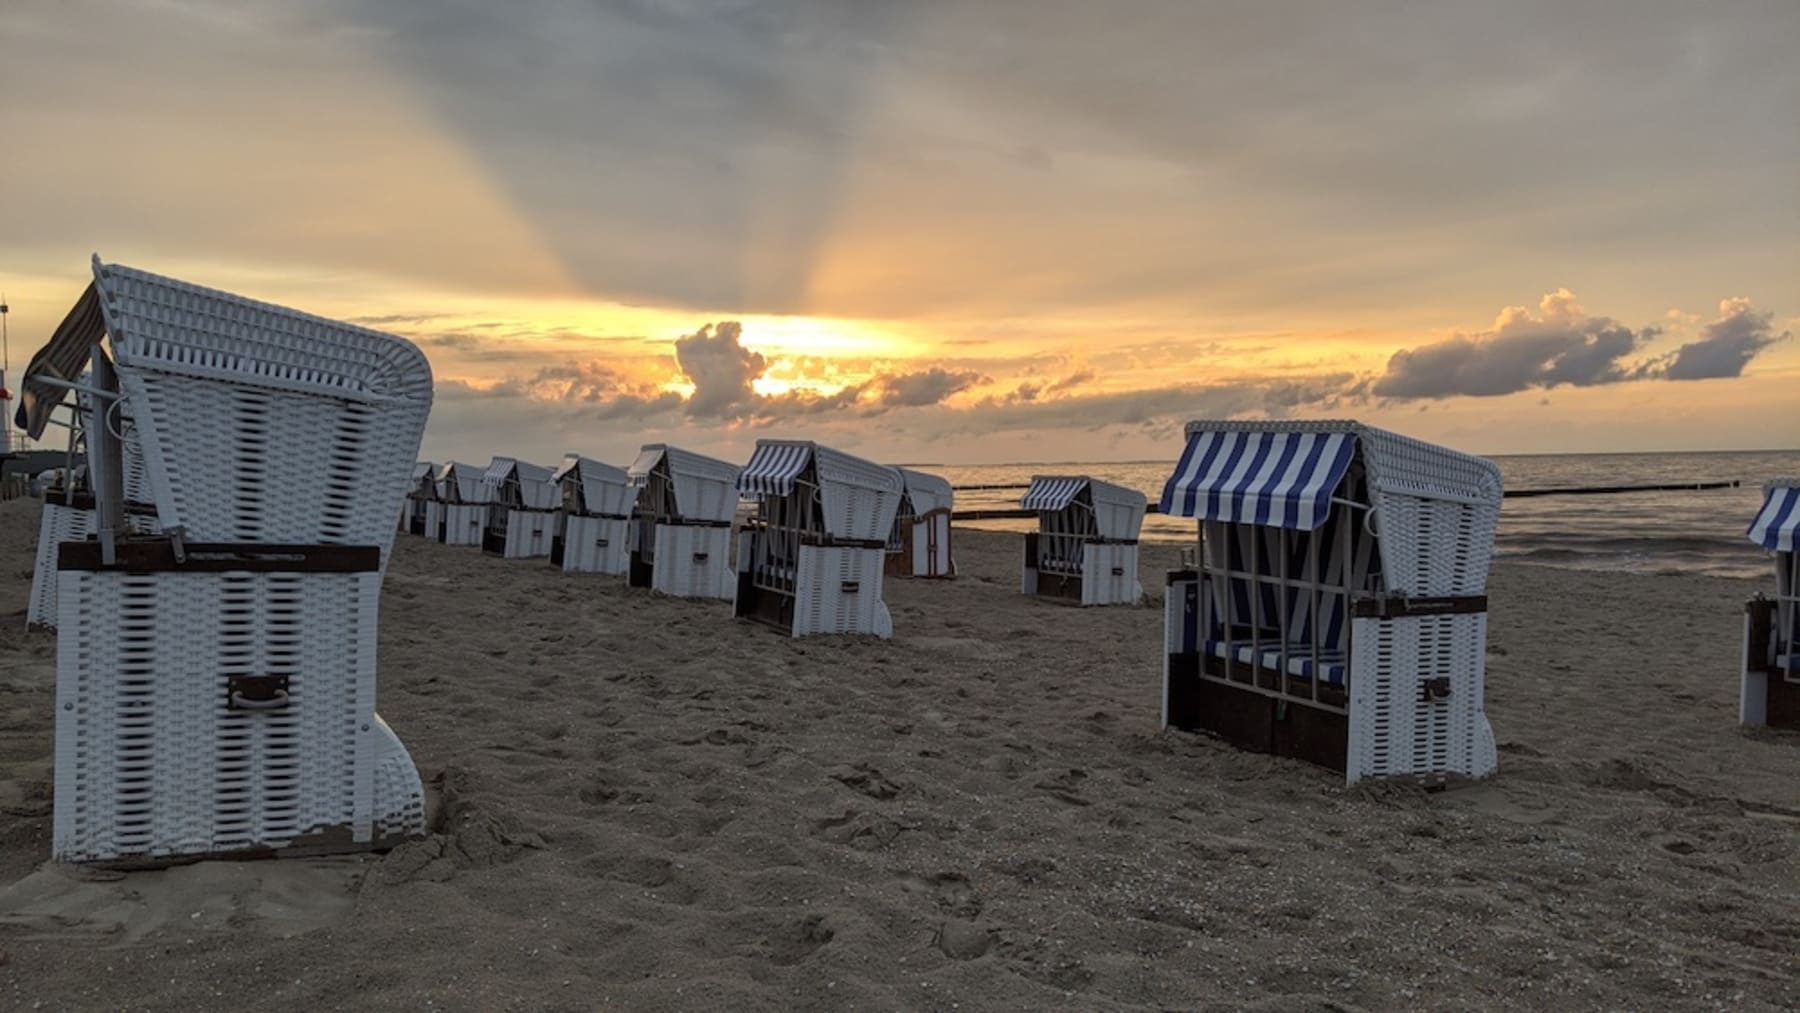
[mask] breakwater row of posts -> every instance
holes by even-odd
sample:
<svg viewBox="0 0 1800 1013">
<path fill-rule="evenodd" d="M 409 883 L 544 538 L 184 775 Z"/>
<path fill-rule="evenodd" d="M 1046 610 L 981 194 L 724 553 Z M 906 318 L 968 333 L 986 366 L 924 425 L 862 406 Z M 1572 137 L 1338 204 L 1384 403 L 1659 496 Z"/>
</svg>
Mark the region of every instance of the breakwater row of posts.
<svg viewBox="0 0 1800 1013">
<path fill-rule="evenodd" d="M 1554 496 L 1610 495 L 1648 492 L 1697 491 L 1737 488 L 1741 485 L 1738 480 L 1707 482 L 1665 483 L 1644 485 L 1592 486 L 1507 490 L 1502 494 L 1506 498 L 1526 498 Z M 952 512 L 952 519 L 965 521 L 1030 518 L 1036 516 L 1036 512 L 1018 508 L 984 508 Z M 1022 491 L 1029 488 L 1028 484 L 1006 483 L 1002 484 L 974 484 L 953 487 L 956 492 Z M 1146 515 L 1160 513 L 1159 505 L 1152 501 L 1147 507 Z"/>
</svg>

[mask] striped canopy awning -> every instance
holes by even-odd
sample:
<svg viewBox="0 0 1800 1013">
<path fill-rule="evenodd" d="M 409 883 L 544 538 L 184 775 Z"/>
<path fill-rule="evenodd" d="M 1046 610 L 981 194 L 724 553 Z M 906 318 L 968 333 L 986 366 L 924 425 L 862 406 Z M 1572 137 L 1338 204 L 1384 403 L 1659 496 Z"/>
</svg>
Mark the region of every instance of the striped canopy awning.
<svg viewBox="0 0 1800 1013">
<path fill-rule="evenodd" d="M 76 381 L 88 366 L 93 346 L 105 336 L 105 324 L 97 285 L 91 282 L 43 348 L 34 355 L 23 375 L 19 404 L 14 423 L 34 439 L 42 438 L 54 408 L 64 400 L 68 390 L 53 383 L 42 383 L 42 378 L 71 382 Z"/>
<path fill-rule="evenodd" d="M 1022 509 L 1044 512 L 1061 510 L 1069 506 L 1088 484 L 1087 477 L 1034 476 L 1020 503 Z"/>
<path fill-rule="evenodd" d="M 1796 552 L 1797 534 L 1800 529 L 1800 483 L 1792 486 L 1773 485 L 1766 490 L 1765 502 L 1747 531 L 1749 539 L 1767 549 L 1782 552 Z"/>
<path fill-rule="evenodd" d="M 768 495 L 786 495 L 792 491 L 795 481 L 806 469 L 810 461 L 813 448 L 809 443 L 759 443 L 751 459 L 738 477 L 737 490 L 742 495 L 752 497 Z"/>
<path fill-rule="evenodd" d="M 1345 432 L 1201 431 L 1193 432 L 1179 464 L 1165 485 L 1160 510 L 1167 515 L 1311 531 L 1323 523 L 1329 514 L 1330 499 L 1344 477 L 1357 445 L 1355 435 Z"/>
</svg>

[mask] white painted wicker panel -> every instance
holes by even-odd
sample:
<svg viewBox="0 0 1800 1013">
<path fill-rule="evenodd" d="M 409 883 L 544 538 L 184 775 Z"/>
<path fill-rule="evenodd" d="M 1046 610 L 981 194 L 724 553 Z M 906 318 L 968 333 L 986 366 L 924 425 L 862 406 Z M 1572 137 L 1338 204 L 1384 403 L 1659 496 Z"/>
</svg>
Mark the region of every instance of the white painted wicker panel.
<svg viewBox="0 0 1800 1013">
<path fill-rule="evenodd" d="M 655 527 L 652 591 L 678 597 L 731 600 L 735 598 L 736 573 L 730 567 L 730 548 L 731 532 L 728 528 L 662 524 Z"/>
<path fill-rule="evenodd" d="M 630 524 L 626 519 L 570 515 L 564 521 L 562 569 L 566 572 L 587 572 L 617 575 L 626 573 L 630 564 L 627 546 Z"/>
<path fill-rule="evenodd" d="M 1088 488 L 1094 510 L 1096 529 L 1101 537 L 1132 540 L 1139 538 L 1147 506 L 1147 497 L 1139 491 L 1089 478 Z"/>
<path fill-rule="evenodd" d="M 27 625 L 55 628 L 58 622 L 57 608 L 58 582 L 57 572 L 58 546 L 61 542 L 83 540 L 96 531 L 95 512 L 46 501 L 42 509 L 31 591 L 27 613 Z"/>
<path fill-rule="evenodd" d="M 377 545 L 385 558 L 396 530 L 393 519 L 401 511 L 429 408 L 429 402 L 374 404 L 120 367 L 120 380 L 130 400 L 147 458 L 147 471 L 163 526 L 181 526 L 192 541 Z"/>
<path fill-rule="evenodd" d="M 831 481 L 821 476 L 821 495 L 825 532 L 837 538 L 885 541 L 892 529 L 900 503 L 901 495 L 897 470 L 887 469 L 894 472 L 893 488 L 873 488 L 867 485 Z"/>
<path fill-rule="evenodd" d="M 734 519 L 739 499 L 736 490 L 737 468 L 732 465 L 730 478 L 674 472 L 673 476 L 678 509 L 683 517 L 695 520 L 728 521 Z"/>
<path fill-rule="evenodd" d="M 391 841 L 422 834 L 425 828 L 424 793 L 417 767 L 395 733 L 379 715 L 374 715 L 370 738 L 373 764 L 372 799 L 374 819 L 374 837 L 377 842 Z"/>
<path fill-rule="evenodd" d="M 1135 544 L 1089 544 L 1083 546 L 1082 606 L 1098 606 L 1135 603 L 1144 595 L 1138 578 L 1139 558 L 1139 546 Z"/>
<path fill-rule="evenodd" d="M 1498 512 L 1472 504 L 1386 493 L 1377 494 L 1378 532 L 1387 586 L 1395 592 L 1420 597 L 1483 594 L 1489 570 Z"/>
<path fill-rule="evenodd" d="M 445 506 L 442 502 L 435 500 L 427 500 L 424 504 L 425 530 L 424 537 L 435 539 L 441 535 Z"/>
<path fill-rule="evenodd" d="M 73 861 L 182 857 L 295 844 L 337 849 L 373 845 L 377 823 L 421 831 L 416 787 L 399 792 L 404 813 L 377 813 L 375 801 L 378 753 L 373 708 L 379 574 L 131 574 L 63 570 L 60 581 L 54 833 L 53 857 Z M 269 712 L 229 708 L 225 681 L 233 675 L 287 674 L 289 705 Z M 407 779 L 392 769 L 384 775 L 389 785 Z"/>
<path fill-rule="evenodd" d="M 459 546 L 481 546 L 488 507 L 482 504 L 445 504 L 444 512 L 443 542 L 448 545 Z"/>
<path fill-rule="evenodd" d="M 821 634 L 871 634 L 882 637 L 892 637 L 891 615 L 882 599 L 885 550 L 881 548 L 863 548 L 801 546 L 798 559 L 793 636 L 799 637 Z"/>
<path fill-rule="evenodd" d="M 508 511 L 505 542 L 503 554 L 504 558 L 532 558 L 549 556 L 563 516 L 561 513 L 515 509 Z"/>
<path fill-rule="evenodd" d="M 1484 710 L 1486 614 L 1478 613 L 1382 619 L 1358 618 L 1352 624 L 1347 783 L 1369 778 L 1458 775 L 1477 779 L 1492 774 L 1497 764 L 1493 736 Z M 1426 680 L 1442 677 L 1449 680 L 1450 694 L 1442 699 L 1427 699 L 1422 688 Z"/>
</svg>

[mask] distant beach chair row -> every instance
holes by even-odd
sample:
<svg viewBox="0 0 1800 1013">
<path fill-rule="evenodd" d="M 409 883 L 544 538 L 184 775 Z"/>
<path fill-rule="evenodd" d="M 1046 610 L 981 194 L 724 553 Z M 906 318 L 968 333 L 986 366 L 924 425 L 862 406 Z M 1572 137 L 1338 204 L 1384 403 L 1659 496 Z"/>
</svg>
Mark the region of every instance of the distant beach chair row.
<svg viewBox="0 0 1800 1013">
<path fill-rule="evenodd" d="M 881 585 L 885 576 L 953 577 L 950 535 L 952 489 L 942 477 L 883 465 L 806 441 L 762 440 L 745 467 L 665 444 L 647 444 L 627 469 L 570 453 L 555 470 L 499 456 L 483 471 L 458 463 L 416 463 L 398 529 L 453 545 L 477 545 L 490 554 L 511 558 L 542 557 L 566 571 L 625 576 L 629 584 L 672 596 L 733 600 L 739 616 L 767 622 L 795 636 L 856 633 L 892 636 Z M 754 512 L 739 529 L 736 560 L 731 539 L 740 498 L 754 502 Z"/>
<path fill-rule="evenodd" d="M 69 426 L 76 465 L 45 504 L 30 621 L 58 630 L 54 857 L 124 865 L 223 855 L 299 854 L 383 847 L 424 831 L 421 780 L 404 747 L 375 711 L 378 597 L 394 537 L 401 530 L 509 558 L 545 557 L 566 571 L 606 573 L 669 595 L 732 600 L 735 613 L 795 635 L 893 632 L 882 588 L 886 575 L 951 576 L 951 486 L 940 477 L 879 464 L 806 441 L 760 440 L 744 467 L 655 443 L 624 469 L 572 454 L 553 469 L 499 456 L 485 468 L 416 461 L 433 392 L 429 365 L 414 345 L 393 337 L 94 259 L 94 281 L 25 372 L 18 422 L 35 440 L 53 423 Z M 1158 507 L 1196 522 L 1197 539 L 1166 583 L 1161 723 L 1342 770 L 1346 779 L 1483 777 L 1495 770 L 1495 744 L 1484 710 L 1488 575 L 1502 487 L 1493 463 L 1352 422 L 1193 422 Z M 1090 476 L 1037 476 L 1020 502 L 1039 518 L 1024 544 L 1021 591 L 1071 604 L 1110 605 L 1140 601 L 1137 552 L 1147 497 Z M 1800 724 L 1800 621 L 1794 532 L 1800 527 L 1800 481 L 1771 484 L 1749 535 L 1777 555 L 1777 587 L 1748 605 L 1740 713 L 1745 724 Z M 734 518 L 743 500 L 754 506 L 731 552 Z"/>
</svg>

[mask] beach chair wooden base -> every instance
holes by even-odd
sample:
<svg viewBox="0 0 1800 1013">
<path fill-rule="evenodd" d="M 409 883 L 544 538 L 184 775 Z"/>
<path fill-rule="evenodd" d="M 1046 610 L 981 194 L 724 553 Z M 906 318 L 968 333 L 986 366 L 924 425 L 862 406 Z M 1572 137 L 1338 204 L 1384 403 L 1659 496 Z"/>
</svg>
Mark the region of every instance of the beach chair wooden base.
<svg viewBox="0 0 1800 1013">
<path fill-rule="evenodd" d="M 1745 661 L 1741 678 L 1740 720 L 1745 726 L 1800 730 L 1800 665 L 1794 662 L 1791 653 L 1793 646 L 1782 644 L 1776 634 L 1778 601 L 1760 598 L 1746 603 Z"/>
<path fill-rule="evenodd" d="M 1187 654 L 1169 656 L 1168 725 L 1186 730 L 1208 732 L 1247 750 L 1298 759 L 1339 772 L 1346 772 L 1349 743 L 1348 715 L 1340 711 L 1294 705 L 1258 688 L 1267 689 L 1278 674 L 1233 661 Z M 1342 704 L 1345 695 L 1334 689 L 1322 689 L 1321 695 L 1335 697 Z M 1203 666 L 1210 679 L 1199 678 Z M 1304 693 L 1291 679 L 1285 682 Z"/>
</svg>

